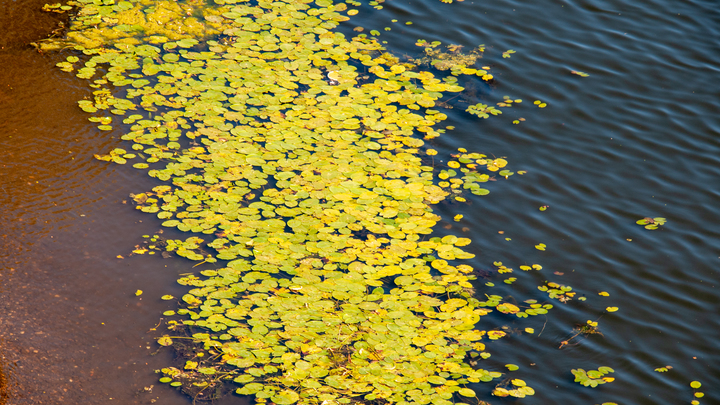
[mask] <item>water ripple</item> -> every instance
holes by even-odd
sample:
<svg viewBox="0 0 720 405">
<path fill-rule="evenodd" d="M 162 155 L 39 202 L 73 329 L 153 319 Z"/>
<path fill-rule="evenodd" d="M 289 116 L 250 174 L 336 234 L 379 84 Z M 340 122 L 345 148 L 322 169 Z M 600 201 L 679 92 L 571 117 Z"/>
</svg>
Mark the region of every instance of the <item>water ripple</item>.
<svg viewBox="0 0 720 405">
<path fill-rule="evenodd" d="M 543 272 L 519 274 L 513 289 L 502 285 L 489 292 L 546 299 L 535 287 L 546 280 L 569 285 L 588 301 L 558 302 L 547 318 L 519 320 L 495 314 L 487 320 L 498 325 L 509 323 L 515 331 L 533 326 L 536 334 L 492 342 L 488 368 L 501 370 L 507 362 L 521 365 L 520 377 L 537 389 L 537 396 L 523 400 L 528 404 L 567 403 L 679 403 L 691 400 L 688 382 L 696 378 L 708 387 L 720 387 L 720 369 L 715 358 L 719 339 L 720 189 L 720 102 L 715 84 L 720 66 L 720 13 L 715 1 L 623 0 L 568 0 L 554 3 L 521 1 L 483 2 L 464 1 L 450 5 L 435 1 L 388 1 L 378 13 L 366 5 L 356 22 L 367 29 L 378 29 L 393 51 L 417 56 L 416 39 L 438 40 L 471 48 L 483 43 L 489 46 L 481 64 L 491 65 L 496 84 L 479 89 L 476 102 L 497 103 L 505 94 L 525 101 L 490 120 L 478 121 L 463 112 L 462 103 L 448 114 L 456 130 L 433 143 L 445 156 L 462 146 L 508 158 L 513 170 L 527 170 L 527 174 L 490 184 L 491 194 L 466 206 L 448 204 L 437 208 L 446 219 L 462 212 L 465 222 L 448 226 L 467 227 L 477 267 L 490 270 L 497 259 L 513 267 L 527 263 L 542 263 Z M 114 147 L 118 141 L 86 124 L 74 101 L 90 94 L 70 77 L 51 68 L 56 61 L 31 55 L 5 36 L 2 41 L 13 53 L 0 54 L 0 62 L 17 70 L 4 70 L 0 79 L 0 148 L 6 156 L 0 164 L 0 211 L 10 227 L 35 237 L 31 221 L 44 230 L 61 228 L 104 198 L 122 199 L 112 181 L 139 181 L 131 174 L 121 174 L 91 158 L 92 154 Z M 572 381 L 571 368 L 595 369 L 604 365 L 615 368 L 617 381 L 595 390 L 583 389 Z M 603 335 L 582 336 L 560 350 L 559 345 L 588 320 L 598 320 Z M 645 230 L 634 222 L 646 216 L 668 218 L 668 223 L 655 231 Z M 123 273 L 102 260 L 94 261 L 103 277 L 121 279 Z M 92 292 L 92 284 L 76 273 L 73 280 Z M 112 245 L 115 237 L 96 230 L 98 239 Z M 653 369 L 672 364 L 673 371 L 661 375 Z M 500 56 L 507 48 L 518 51 L 509 60 Z M 541 110 L 531 103 L 538 98 L 549 105 Z M 621 311 L 603 315 L 606 306 L 618 306 Z M 540 253 L 533 245 L 547 243 L 548 250 Z M 573 70 L 591 74 L 587 79 L 571 74 Z M 102 294 L 112 294 L 112 286 L 103 286 Z M 519 125 L 511 125 L 512 119 L 527 118 Z M 708 392 L 708 404 L 719 394 Z M 115 233 L 122 234 L 123 227 L 115 223 Z M 147 319 L 155 313 L 145 308 Z"/>
<path fill-rule="evenodd" d="M 539 98 L 550 105 L 542 111 L 524 103 L 500 116 L 474 125 L 459 111 L 451 114 L 460 134 L 437 143 L 448 151 L 471 144 L 482 144 L 482 151 L 506 155 L 514 168 L 528 170 L 528 175 L 511 178 L 508 185 L 492 184 L 492 192 L 471 211 L 445 206 L 441 211 L 446 217 L 460 211 L 478 228 L 469 231 L 484 264 L 498 259 L 507 264 L 538 262 L 564 276 L 545 274 L 549 280 L 571 285 L 588 297 L 587 304 L 561 304 L 560 312 L 550 316 L 545 334 L 531 349 L 533 357 L 521 352 L 507 361 L 546 367 L 546 375 L 532 374 L 540 386 L 567 388 L 539 394 L 528 403 L 620 402 L 625 403 L 673 403 L 690 400 L 689 381 L 697 378 L 707 387 L 720 386 L 720 367 L 712 360 L 719 340 L 720 238 L 720 190 L 717 186 L 720 175 L 720 102 L 714 84 L 720 64 L 718 11 L 713 2 L 646 1 L 641 4 L 618 0 L 566 1 L 559 5 L 533 4 L 517 1 L 468 4 L 455 9 L 436 4 L 431 7 L 453 24 L 431 32 L 445 42 L 461 41 L 494 44 L 483 62 L 492 64 L 499 84 L 480 101 L 494 103 L 505 94 L 531 101 Z M 610 396 L 601 398 L 574 389 L 570 368 L 592 368 L 608 364 L 616 369 L 618 380 L 602 388 Z M 578 323 L 597 318 L 605 306 L 619 306 L 621 311 L 600 317 L 601 337 L 594 336 L 558 353 L 556 344 Z M 656 231 L 647 231 L 634 222 L 645 216 L 667 216 L 668 223 Z M 507 61 L 497 55 L 509 47 L 518 51 Z M 519 289 L 527 291 L 538 280 L 519 280 Z M 654 368 L 672 364 L 673 371 L 660 375 Z M 549 246 L 546 252 L 538 252 L 532 247 L 541 241 Z M 519 115 L 528 120 L 514 127 L 508 123 Z M 588 72 L 587 78 L 570 75 L 570 69 Z M 610 292 L 608 299 L 596 295 L 601 290 Z M 537 211 L 540 204 L 551 206 L 546 212 Z"/>
</svg>

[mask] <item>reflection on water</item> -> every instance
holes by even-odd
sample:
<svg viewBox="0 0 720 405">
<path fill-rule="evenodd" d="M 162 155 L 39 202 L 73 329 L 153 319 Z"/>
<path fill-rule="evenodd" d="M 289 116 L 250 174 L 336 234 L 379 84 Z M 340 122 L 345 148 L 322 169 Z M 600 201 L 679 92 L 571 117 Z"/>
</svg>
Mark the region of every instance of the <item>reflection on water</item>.
<svg viewBox="0 0 720 405">
<path fill-rule="evenodd" d="M 718 73 L 718 15 L 713 2 L 586 0 L 533 5 L 516 1 L 456 3 L 390 1 L 380 13 L 368 9 L 367 19 L 358 23 L 370 29 L 394 28 L 381 36 L 401 52 L 414 53 L 417 37 L 474 47 L 481 42 L 491 47 L 483 63 L 492 64 L 498 83 L 482 102 L 497 102 L 506 94 L 525 101 L 502 116 L 479 123 L 454 109 L 455 135 L 440 138 L 435 148 L 449 152 L 470 141 L 522 164 L 529 174 L 498 185 L 491 195 L 469 207 L 444 207 L 445 218 L 462 213 L 477 253 L 477 268 L 490 268 L 496 259 L 512 265 L 539 262 L 546 269 L 534 279 L 520 279 L 515 285 L 529 294 L 546 279 L 574 286 L 588 301 L 559 304 L 546 325 L 543 319 L 523 320 L 513 327 L 543 330 L 535 339 L 510 339 L 493 343 L 491 365 L 520 364 L 519 376 L 537 389 L 537 395 L 524 403 L 689 403 L 692 393 L 688 381 L 699 380 L 707 387 L 720 387 L 720 371 L 714 356 L 720 336 L 717 268 L 720 255 L 718 213 L 720 162 L 718 98 L 713 85 Z M 176 404 L 183 400 L 155 382 L 154 369 L 169 363 L 165 351 L 154 357 L 146 347 L 163 306 L 154 297 L 181 290 L 173 284 L 177 274 L 188 270 L 186 264 L 149 257 L 122 259 L 143 233 L 152 233 L 159 225 L 121 203 L 130 192 L 152 188 L 152 182 L 124 167 L 117 168 L 92 160 L 91 155 L 117 144 L 118 140 L 97 133 L 74 103 L 91 92 L 78 80 L 53 68 L 60 57 L 39 55 L 24 45 L 52 30 L 58 17 L 36 12 L 46 1 L 0 1 L 0 64 L 0 285 L 0 343 L 5 365 L 11 366 L 14 403 L 159 403 Z M 592 390 L 572 382 L 571 368 L 595 369 L 600 366 L 614 367 L 617 381 Z M 557 350 L 575 324 L 598 318 L 603 336 L 593 336 L 577 345 Z M 650 233 L 633 223 L 644 216 L 668 217 L 664 228 Z M 599 318 L 605 305 L 620 306 L 619 312 Z M 533 99 L 547 101 L 548 109 L 531 108 Z M 719 394 L 707 388 L 705 404 L 717 399 Z M 671 364 L 674 370 L 660 374 L 652 369 Z M 508 60 L 500 56 L 507 48 L 518 51 Z M 590 73 L 586 79 L 570 74 L 571 69 Z M 145 291 L 143 301 L 132 294 L 138 287 Z M 533 249 L 540 242 L 548 244 L 545 253 Z M 517 116 L 528 119 L 519 125 L 509 124 Z M 599 290 L 611 293 L 607 299 L 597 295 Z"/>
</svg>

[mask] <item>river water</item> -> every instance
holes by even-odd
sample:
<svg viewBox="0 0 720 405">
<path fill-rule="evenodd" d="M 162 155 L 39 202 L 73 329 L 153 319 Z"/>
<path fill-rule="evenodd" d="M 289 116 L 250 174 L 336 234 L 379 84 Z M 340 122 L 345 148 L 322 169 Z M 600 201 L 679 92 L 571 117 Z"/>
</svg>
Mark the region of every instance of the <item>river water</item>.
<svg viewBox="0 0 720 405">
<path fill-rule="evenodd" d="M 479 284 L 478 293 L 543 299 L 536 286 L 547 280 L 573 287 L 578 294 L 566 304 L 557 302 L 546 318 L 483 317 L 483 328 L 508 324 L 512 331 L 533 327 L 535 334 L 515 333 L 488 346 L 493 355 L 483 367 L 501 370 L 508 362 L 521 367 L 514 375 L 536 389 L 536 396 L 519 400 L 526 404 L 615 402 L 621 404 L 690 403 L 693 393 L 689 381 L 702 381 L 703 403 L 720 402 L 720 290 L 720 115 L 720 96 L 716 82 L 720 71 L 720 13 L 714 1 L 616 0 L 455 2 L 390 0 L 379 11 L 367 6 L 341 29 L 351 32 L 355 26 L 379 30 L 390 51 L 416 56 L 418 38 L 471 48 L 483 43 L 487 48 L 481 64 L 491 67 L 496 80 L 490 85 L 475 84 L 473 95 L 450 100 L 449 124 L 457 128 L 432 143 L 443 157 L 462 147 L 507 158 L 513 170 L 528 172 L 491 184 L 491 194 L 464 205 L 441 205 L 437 210 L 446 219 L 463 213 L 462 221 L 442 223 L 472 239 L 473 265 L 491 274 Z M 151 343 L 161 313 L 172 306 L 156 298 L 164 294 L 183 294 L 176 275 L 192 270 L 186 261 L 149 256 L 127 257 L 133 246 L 160 227 L 158 221 L 125 203 L 129 193 L 151 188 L 155 181 L 135 169 L 98 162 L 92 156 L 121 144 L 118 132 L 100 134 L 75 103 L 91 93 L 85 82 L 53 67 L 64 56 L 39 54 L 26 44 L 48 35 L 60 19 L 38 11 L 45 1 L 0 0 L 0 287 L 0 349 L 10 404 L 70 403 L 173 404 L 190 402 L 158 382 L 154 370 L 172 363 L 172 354 Z M 593 389 L 574 383 L 571 368 L 597 369 L 600 365 L 614 368 L 615 381 Z M 484 121 L 462 112 L 469 103 L 496 104 L 506 95 L 524 102 Z M 542 272 L 522 273 L 510 288 L 492 273 L 495 260 L 517 269 L 520 264 L 542 263 Z M 559 350 L 560 343 L 573 335 L 573 326 L 597 319 L 602 334 L 576 338 Z M 644 217 L 666 217 L 669 222 L 652 232 L 634 223 Z M 620 311 L 603 315 L 606 306 L 618 307 Z M 541 99 L 548 106 L 540 110 L 532 101 Z M 484 291 L 483 282 L 494 282 L 497 287 Z M 667 373 L 654 372 L 654 368 L 672 366 Z M 513 402 L 486 396 L 491 403 Z M 548 246 L 544 252 L 534 248 L 540 242 Z M 504 59 L 502 53 L 511 49 L 517 52 Z M 236 403 L 242 399 L 230 397 L 223 402 Z"/>
</svg>

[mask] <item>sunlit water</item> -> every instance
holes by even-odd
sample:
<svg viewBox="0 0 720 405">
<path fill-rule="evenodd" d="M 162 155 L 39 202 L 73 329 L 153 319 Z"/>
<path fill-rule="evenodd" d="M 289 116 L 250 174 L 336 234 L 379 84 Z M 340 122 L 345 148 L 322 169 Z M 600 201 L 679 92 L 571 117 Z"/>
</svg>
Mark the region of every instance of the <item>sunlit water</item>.
<svg viewBox="0 0 720 405">
<path fill-rule="evenodd" d="M 488 48 L 481 64 L 492 66 L 495 84 L 466 83 L 476 91 L 472 97 L 451 99 L 450 122 L 457 128 L 433 144 L 444 157 L 461 147 L 507 157 L 514 171 L 528 172 L 491 185 L 491 194 L 466 204 L 437 207 L 445 219 L 463 213 L 461 222 L 445 222 L 473 239 L 474 266 L 491 271 L 496 260 L 516 269 L 520 264 L 541 263 L 542 272 L 515 274 L 519 280 L 510 288 L 495 276 L 478 282 L 478 293 L 512 295 L 519 300 L 544 297 L 535 287 L 547 280 L 571 286 L 588 301 L 556 302 L 547 318 L 483 317 L 484 328 L 506 324 L 516 329 L 535 328 L 535 335 L 514 335 L 488 346 L 493 355 L 482 367 L 501 370 L 509 362 L 521 367 L 511 376 L 525 380 L 538 394 L 518 401 L 528 404 L 617 402 L 622 404 L 689 403 L 692 398 L 691 380 L 703 382 L 704 404 L 720 401 L 718 266 L 720 262 L 720 159 L 718 75 L 720 71 L 720 15 L 714 1 L 643 1 L 469 2 L 449 4 L 429 1 L 389 1 L 381 11 L 366 7 L 342 28 L 348 32 L 357 25 L 381 31 L 390 51 L 416 56 L 418 38 L 473 47 L 483 42 Z M 50 32 L 56 19 L 37 12 L 44 2 L 1 0 L 0 133 L 0 342 L 5 370 L 11 375 L 12 404 L 67 403 L 175 404 L 188 402 L 158 382 L 153 370 L 169 364 L 172 355 L 149 344 L 162 311 L 170 308 L 158 296 L 183 291 L 173 280 L 191 267 L 184 261 L 126 255 L 142 237 L 159 229 L 159 221 L 122 203 L 130 192 L 149 189 L 154 181 L 135 169 L 95 161 L 92 155 L 119 145 L 118 134 L 99 133 L 75 104 L 90 92 L 83 81 L 52 67 L 62 56 L 39 54 L 23 45 Z M 595 369 L 600 366 L 614 367 L 616 381 L 593 389 L 573 383 L 572 368 Z M 505 95 L 524 102 L 496 117 L 480 121 L 463 112 L 468 103 L 495 104 Z M 572 336 L 573 326 L 598 319 L 601 333 L 559 349 L 560 342 Z M 668 218 L 668 224 L 653 232 L 634 223 L 646 216 Z M 600 317 L 607 306 L 618 306 L 620 311 Z M 549 105 L 541 110 L 531 103 L 538 99 Z M 485 291 L 482 283 L 490 281 L 499 286 Z M 653 370 L 667 365 L 674 367 L 665 374 Z M 508 59 L 501 56 L 508 48 L 517 51 Z M 572 75 L 572 70 L 589 73 L 589 78 Z M 534 248 L 539 242 L 548 245 L 544 253 Z M 133 294 L 142 288 L 142 300 Z M 502 402 L 490 396 L 481 399 Z"/>
</svg>

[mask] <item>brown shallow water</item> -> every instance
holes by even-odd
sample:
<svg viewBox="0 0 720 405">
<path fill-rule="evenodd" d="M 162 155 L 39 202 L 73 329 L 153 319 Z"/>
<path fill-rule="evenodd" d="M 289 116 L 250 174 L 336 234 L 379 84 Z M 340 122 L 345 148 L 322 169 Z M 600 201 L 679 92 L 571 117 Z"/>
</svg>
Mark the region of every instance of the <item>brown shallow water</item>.
<svg viewBox="0 0 720 405">
<path fill-rule="evenodd" d="M 160 259 L 151 258 L 141 263 L 134 258 L 118 259 L 118 255 L 126 256 L 143 232 L 153 232 L 156 228 L 141 223 L 144 218 L 122 202 L 130 192 L 129 184 L 146 182 L 145 178 L 128 171 L 119 171 L 92 158 L 93 154 L 117 144 L 118 140 L 89 129 L 87 118 L 77 107 L 76 101 L 92 93 L 81 81 L 54 68 L 61 55 L 40 55 L 27 44 L 48 35 L 63 18 L 39 11 L 45 1 L 0 1 L 0 131 L 0 352 L 1 356 L 0 403 L 19 404 L 106 404 L 178 403 L 178 397 L 170 391 L 159 400 L 158 387 L 146 391 L 157 379 L 152 371 L 168 364 L 168 353 L 149 356 L 156 348 L 147 344 L 153 337 L 152 327 L 158 323 L 158 296 L 172 290 L 177 271 L 156 272 L 168 265 Z M 134 292 L 141 288 L 154 304 L 151 309 Z"/>
</svg>

